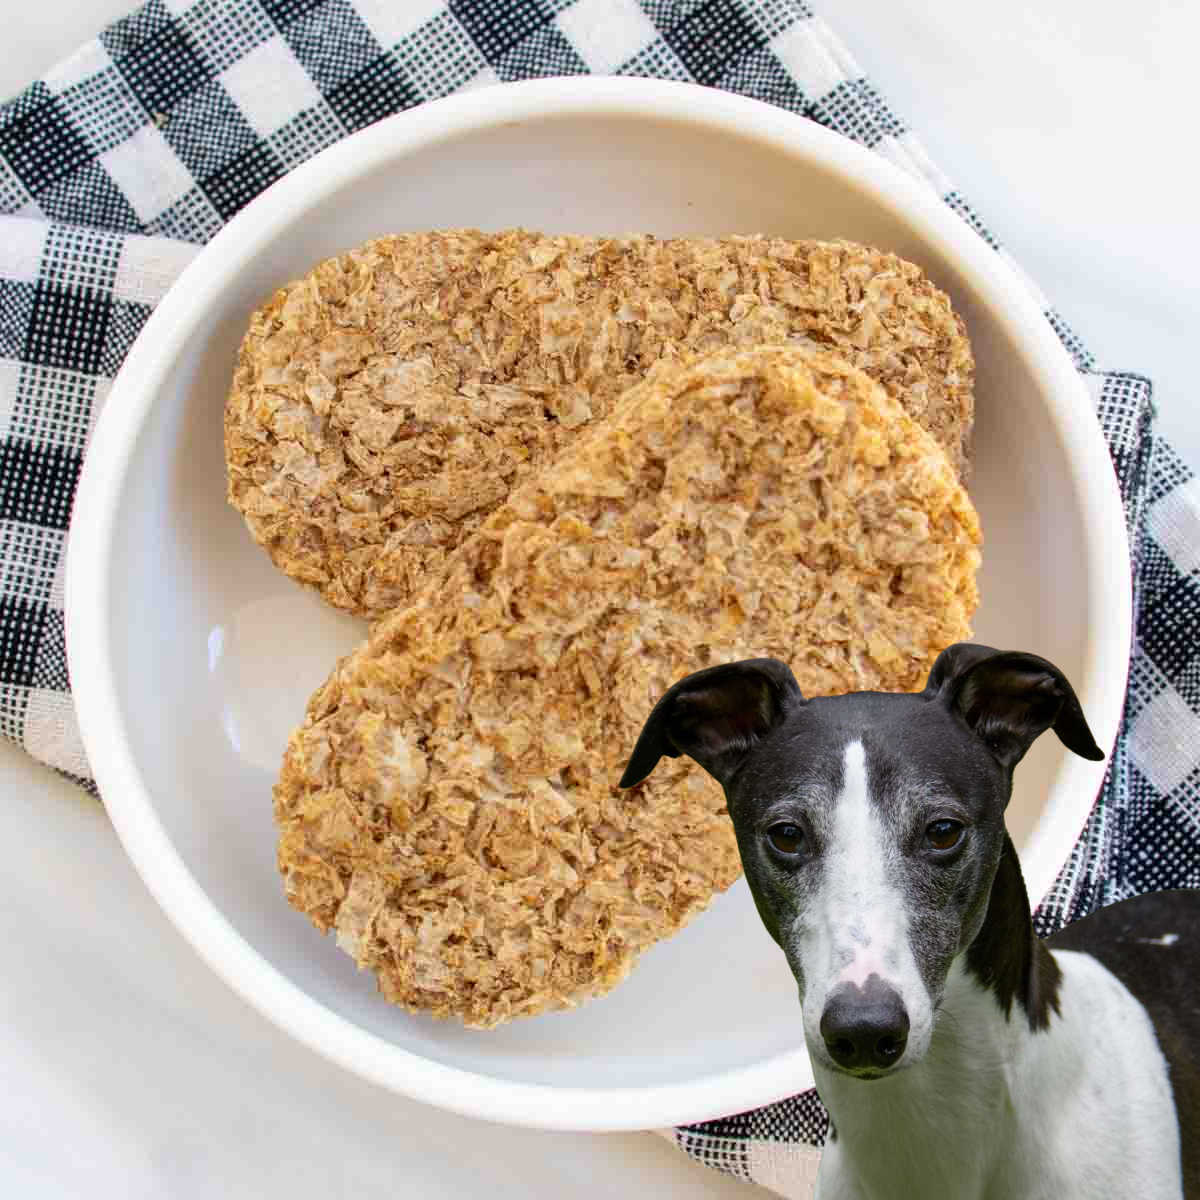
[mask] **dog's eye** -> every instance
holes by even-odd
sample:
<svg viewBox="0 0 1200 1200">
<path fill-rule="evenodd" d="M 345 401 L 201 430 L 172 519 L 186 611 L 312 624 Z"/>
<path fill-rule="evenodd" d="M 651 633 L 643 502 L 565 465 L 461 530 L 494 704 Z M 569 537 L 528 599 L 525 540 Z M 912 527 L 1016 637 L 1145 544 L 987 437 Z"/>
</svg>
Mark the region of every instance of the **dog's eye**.
<svg viewBox="0 0 1200 1200">
<path fill-rule="evenodd" d="M 767 836 L 774 848 L 781 853 L 787 855 L 797 855 L 804 849 L 805 837 L 804 832 L 798 825 L 791 823 L 779 823 L 767 829 Z"/>
<path fill-rule="evenodd" d="M 935 850 L 944 851 L 951 849 L 959 843 L 963 834 L 963 824 L 951 819 L 940 819 L 930 823 L 926 830 L 926 840 L 928 845 Z"/>
</svg>

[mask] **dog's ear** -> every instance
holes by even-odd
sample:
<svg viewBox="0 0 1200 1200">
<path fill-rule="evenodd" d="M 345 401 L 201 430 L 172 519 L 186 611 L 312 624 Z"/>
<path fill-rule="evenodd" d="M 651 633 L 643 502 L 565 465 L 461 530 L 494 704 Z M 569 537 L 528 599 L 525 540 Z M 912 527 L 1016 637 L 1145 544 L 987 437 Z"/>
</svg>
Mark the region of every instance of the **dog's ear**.
<svg viewBox="0 0 1200 1200">
<path fill-rule="evenodd" d="M 806 702 L 789 667 L 776 659 L 761 658 L 710 667 L 683 678 L 664 694 L 648 717 L 618 786 L 631 787 L 647 777 L 662 756 L 688 755 L 723 783 L 748 751 L 796 707 Z"/>
<path fill-rule="evenodd" d="M 1050 662 L 1034 654 L 999 650 L 975 644 L 962 643 L 951 646 L 937 658 L 923 694 L 955 710 L 1005 767 L 1016 766 L 1037 736 L 1052 727 L 1062 743 L 1076 754 L 1095 761 L 1105 758 L 1092 735 L 1074 691 L 1062 672 Z"/>
</svg>

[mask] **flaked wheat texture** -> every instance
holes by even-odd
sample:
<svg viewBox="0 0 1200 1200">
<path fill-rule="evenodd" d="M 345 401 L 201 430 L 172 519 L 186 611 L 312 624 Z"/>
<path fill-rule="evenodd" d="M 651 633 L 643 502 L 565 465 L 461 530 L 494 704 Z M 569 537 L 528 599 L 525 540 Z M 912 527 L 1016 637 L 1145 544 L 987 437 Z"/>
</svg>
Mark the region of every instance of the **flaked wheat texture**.
<svg viewBox="0 0 1200 1200">
<path fill-rule="evenodd" d="M 386 236 L 321 264 L 302 279 L 278 291 L 250 320 L 224 413 L 229 498 L 279 568 L 342 608 L 373 620 L 406 601 L 527 474 L 545 463 L 659 361 L 725 347 L 788 343 L 833 350 L 880 382 L 943 446 L 961 475 L 965 473 L 972 420 L 973 361 L 963 328 L 945 296 L 913 265 L 885 252 L 852 244 L 751 237 L 657 239 L 647 236 L 612 238 L 456 231 Z"/>
<path fill-rule="evenodd" d="M 517 1016 L 572 1006 L 617 984 L 645 949 L 680 928 L 741 873 L 720 787 L 685 759 L 664 760 L 649 780 L 625 792 L 615 785 L 651 706 L 677 678 L 710 664 L 769 655 L 789 662 L 806 694 L 920 688 L 938 652 L 969 635 L 980 537 L 976 515 L 942 449 L 870 378 L 828 354 L 778 348 L 716 354 L 658 369 L 539 473 L 525 479 L 456 551 L 410 606 L 385 617 L 312 698 L 304 724 L 291 738 L 274 800 L 287 898 L 377 978 L 389 1001 L 484 1028 Z"/>
</svg>

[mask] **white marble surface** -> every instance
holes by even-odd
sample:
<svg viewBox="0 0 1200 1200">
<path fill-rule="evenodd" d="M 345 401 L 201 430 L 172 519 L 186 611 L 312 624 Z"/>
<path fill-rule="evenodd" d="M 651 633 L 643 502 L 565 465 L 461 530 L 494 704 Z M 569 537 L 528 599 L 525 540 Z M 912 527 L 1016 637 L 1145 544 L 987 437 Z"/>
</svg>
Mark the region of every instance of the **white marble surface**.
<svg viewBox="0 0 1200 1200">
<path fill-rule="evenodd" d="M 0 924 L 8 964 L 0 976 L 0 1196 L 114 1199 L 289 1196 L 289 1200 L 390 1197 L 591 1197 L 612 1195 L 731 1198 L 754 1190 L 694 1165 L 653 1136 L 548 1134 L 481 1124 L 383 1094 L 295 1045 L 245 1006 L 205 968 L 162 916 L 128 863 L 99 806 L 4 743 L 0 748 L 0 803 L 7 818 L 6 893 Z M 1200 421 L 1190 376 L 1193 325 L 1200 311 L 1200 253 L 1197 249 L 1194 48 L 1200 38 L 1200 7 L 1173 0 L 1018 0 L 831 0 L 820 7 L 876 83 L 1106 365 L 1143 371 L 1155 378 L 1163 425 L 1195 468 L 1200 468 Z M 123 0 L 47 0 L 37 5 L 0 0 L 6 50 L 0 57 L 0 96 L 10 95 L 129 7 Z"/>
</svg>

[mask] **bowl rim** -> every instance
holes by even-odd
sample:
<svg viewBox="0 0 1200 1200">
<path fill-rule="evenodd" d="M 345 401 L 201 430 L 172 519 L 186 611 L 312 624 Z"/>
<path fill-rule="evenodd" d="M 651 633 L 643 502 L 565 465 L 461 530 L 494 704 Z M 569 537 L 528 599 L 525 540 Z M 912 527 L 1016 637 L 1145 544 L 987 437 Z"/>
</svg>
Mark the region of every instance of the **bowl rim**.
<svg viewBox="0 0 1200 1200">
<path fill-rule="evenodd" d="M 110 569 L 117 511 L 137 437 L 194 323 L 233 272 L 300 212 L 397 157 L 497 125 L 598 116 L 657 121 L 712 129 L 812 163 L 859 190 L 941 248 L 1008 331 L 1045 395 L 1087 521 L 1109 535 L 1087 562 L 1088 595 L 1108 597 L 1099 622 L 1088 633 L 1080 688 L 1101 747 L 1113 745 L 1122 709 L 1132 624 L 1131 579 L 1122 506 L 1108 451 L 1081 376 L 1024 282 L 929 186 L 868 149 L 785 110 L 730 93 L 672 80 L 583 76 L 516 82 L 456 94 L 386 118 L 329 147 L 276 182 L 227 223 L 190 263 L 150 316 L 115 379 L 83 463 L 69 535 L 65 597 L 68 662 L 83 743 L 111 820 L 131 860 L 157 902 L 202 958 L 250 1005 L 305 1045 L 345 1068 L 390 1090 L 467 1116 L 536 1128 L 599 1131 L 647 1129 L 696 1122 L 764 1105 L 813 1086 L 811 1068 L 803 1048 L 690 1080 L 642 1087 L 565 1087 L 508 1080 L 442 1064 L 396 1046 L 330 1010 L 290 981 L 239 934 L 199 885 L 167 836 L 125 736 L 112 660 Z M 1105 765 L 1069 759 L 1021 859 L 1033 904 L 1048 893 L 1091 808 Z"/>
</svg>

